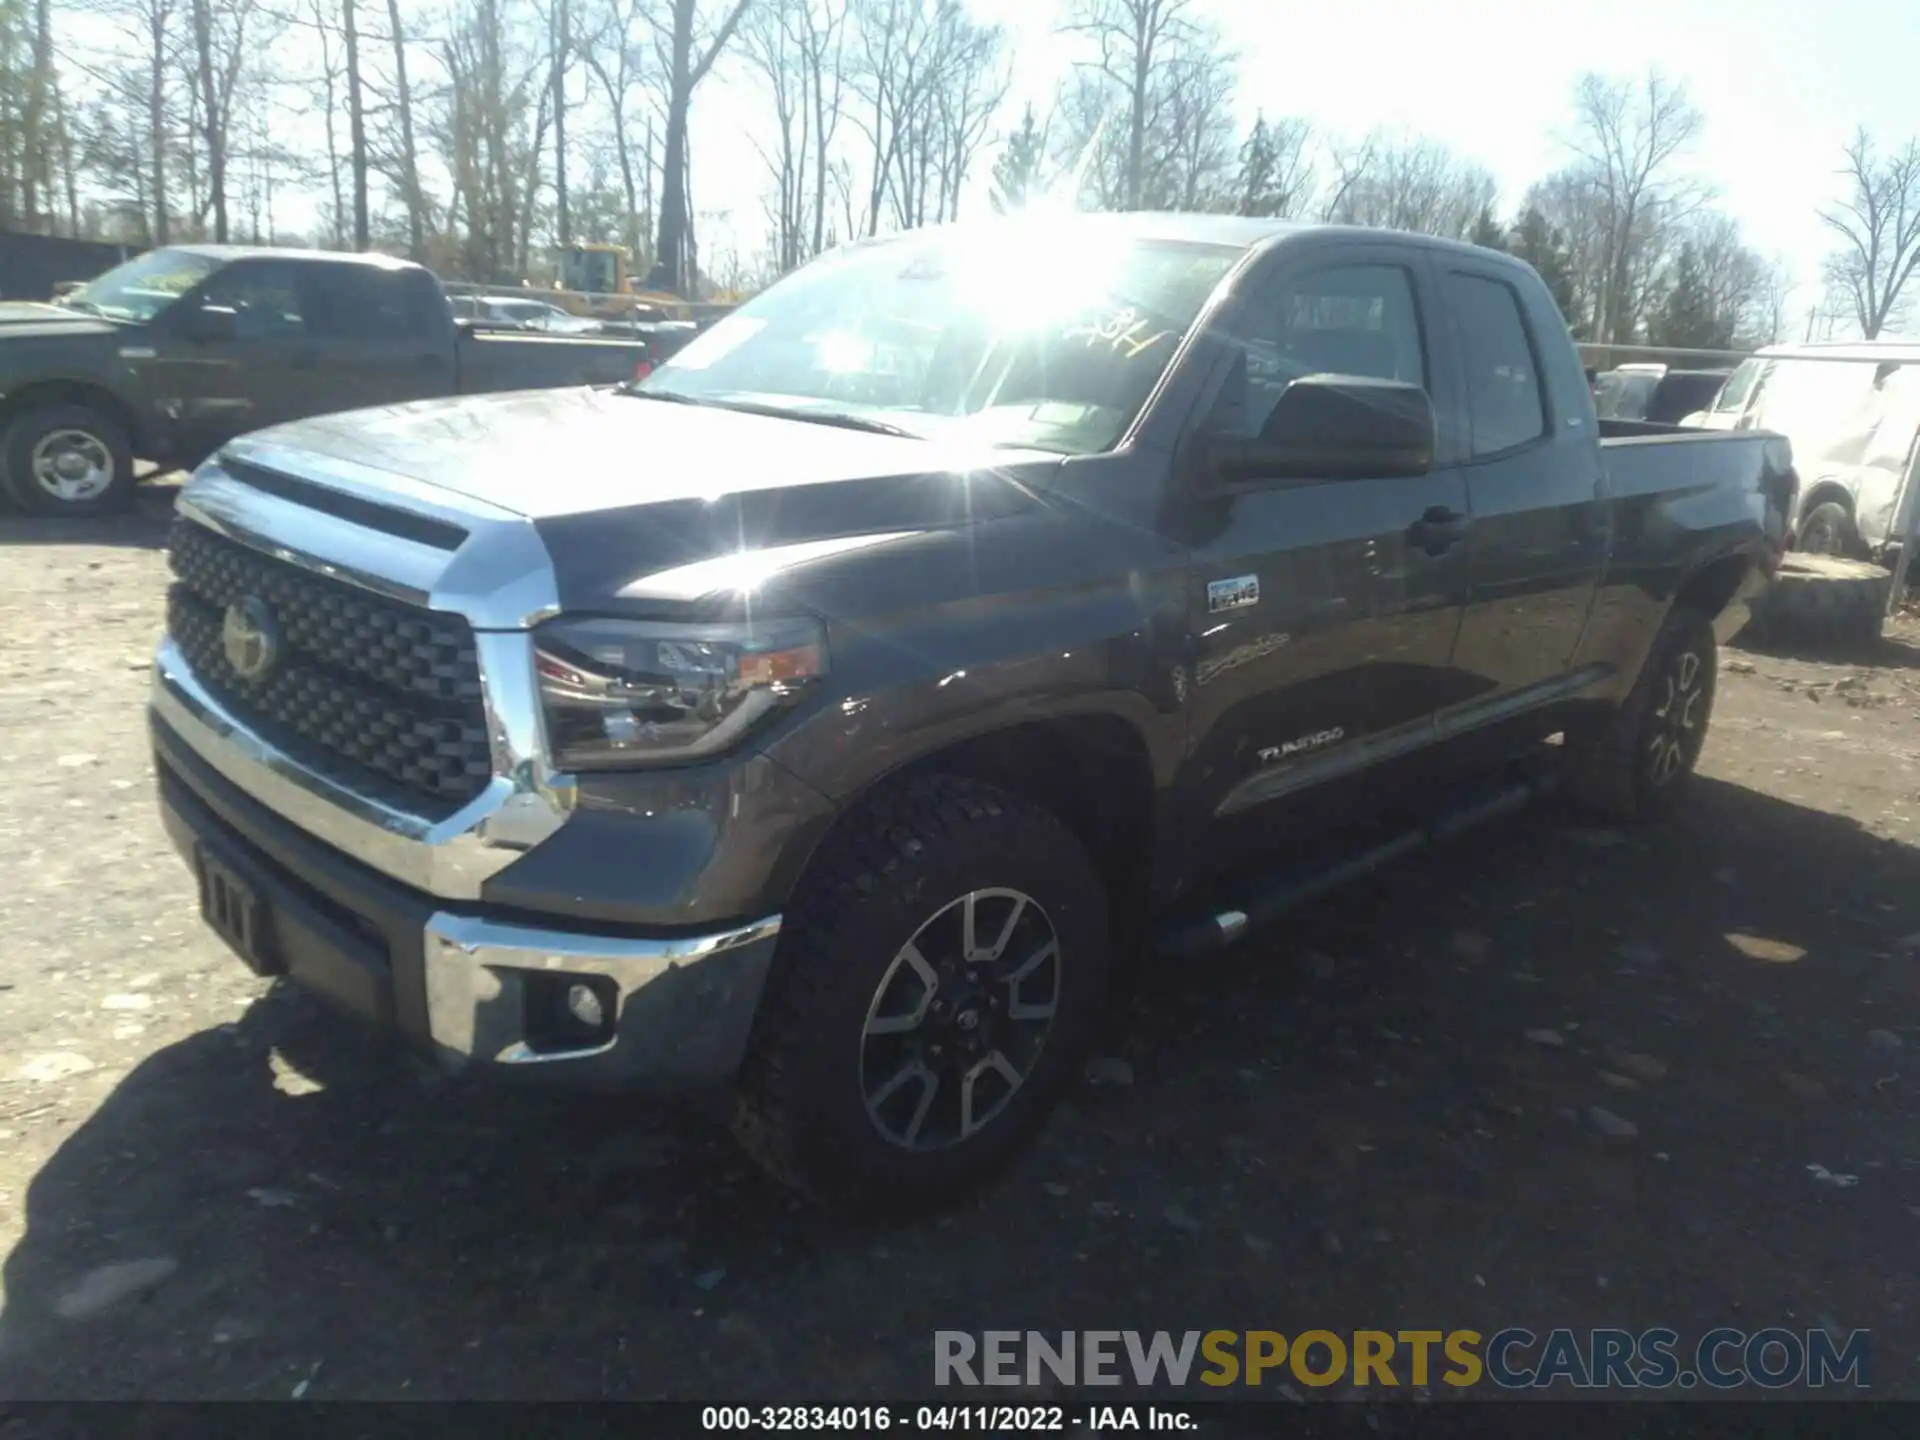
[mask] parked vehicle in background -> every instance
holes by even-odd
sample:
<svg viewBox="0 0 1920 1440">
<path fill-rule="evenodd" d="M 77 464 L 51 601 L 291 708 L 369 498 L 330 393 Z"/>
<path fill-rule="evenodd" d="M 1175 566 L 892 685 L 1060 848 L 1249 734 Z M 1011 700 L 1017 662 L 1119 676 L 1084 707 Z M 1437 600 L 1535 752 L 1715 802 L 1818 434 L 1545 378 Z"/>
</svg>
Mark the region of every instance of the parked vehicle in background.
<svg viewBox="0 0 1920 1440">
<path fill-rule="evenodd" d="M 470 299 L 476 320 L 501 324 L 532 332 L 567 335 L 600 334 L 605 328 L 600 321 L 572 314 L 556 305 L 541 300 L 517 296 L 483 296 Z"/>
<path fill-rule="evenodd" d="M 1718 639 L 1738 628 L 1780 556 L 1796 478 L 1777 436 L 1658 431 L 1605 440 L 1556 303 L 1531 268 L 1487 248 L 1385 232 L 1211 216 L 1100 215 L 944 228 L 849 244 L 773 285 L 632 387 L 426 404 L 282 426 L 225 447 L 184 490 L 151 714 L 164 824 L 198 877 L 206 921 L 260 974 L 284 974 L 454 1063 L 555 1084 L 632 1090 L 729 1083 L 747 1146 L 782 1178 L 830 1199 L 940 1201 L 1009 1158 L 1073 1074 L 1114 970 L 1152 940 L 1177 965 L 1234 942 L 1299 898 L 1525 801 L 1543 736 L 1562 734 L 1558 772 L 1577 804 L 1624 822 L 1680 805 L 1710 721 Z"/>
<path fill-rule="evenodd" d="M 492 334 L 461 329 L 438 281 L 422 267 L 382 256 L 223 246 L 179 246 L 146 253 L 81 286 L 56 304 L 0 304 L 0 492 L 33 514 L 94 514 L 119 508 L 131 501 L 136 457 L 166 468 L 192 465 L 239 433 L 306 416 L 397 401 L 507 390 L 613 382 L 631 378 L 651 353 L 645 343 L 606 338 Z"/>
<path fill-rule="evenodd" d="M 1624 365 L 1600 374 L 1594 382 L 1596 410 L 1601 419 L 1637 420 L 1675 425 L 1710 403 L 1733 372 L 1726 369 L 1675 369 L 1660 364 Z"/>
<path fill-rule="evenodd" d="M 1685 421 L 1716 429 L 1764 429 L 1789 437 L 1803 481 L 1795 547 L 1809 552 L 1877 559 L 1902 541 L 1893 531 L 1902 486 L 1920 451 L 1920 341 L 1886 338 L 1874 341 L 1780 345 L 1764 348 L 1739 366 L 1707 410 Z"/>
</svg>

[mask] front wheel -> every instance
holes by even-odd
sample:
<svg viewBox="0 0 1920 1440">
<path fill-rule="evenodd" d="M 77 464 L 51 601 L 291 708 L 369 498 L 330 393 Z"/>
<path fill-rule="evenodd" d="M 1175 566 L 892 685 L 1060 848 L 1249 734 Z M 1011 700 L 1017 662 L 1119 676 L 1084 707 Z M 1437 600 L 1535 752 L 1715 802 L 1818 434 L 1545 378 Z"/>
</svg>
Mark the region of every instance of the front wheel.
<svg viewBox="0 0 1920 1440">
<path fill-rule="evenodd" d="M 1107 895 L 1087 852 L 1060 819 L 1018 796 L 972 780 L 933 775 L 888 790 L 850 819 L 811 867 L 789 912 L 742 1078 L 736 1128 L 749 1150 L 779 1178 L 820 1199 L 866 1208 L 908 1208 L 943 1199 L 995 1172 L 1044 1118 L 1076 1060 L 1105 994 L 1109 948 Z"/>
<path fill-rule="evenodd" d="M 1584 721 L 1567 732 L 1565 751 L 1567 792 L 1576 805 L 1606 819 L 1624 822 L 1656 818 L 1673 810 L 1684 793 L 1704 745 L 1713 704 L 1717 671 L 1717 646 L 1710 621 L 1694 611 L 1676 605 L 1663 624 L 1634 687 L 1624 702 L 1604 718 Z"/>
<path fill-rule="evenodd" d="M 27 411 L 5 433 L 3 476 L 12 499 L 27 514 L 43 516 L 91 516 L 119 511 L 131 503 L 134 484 L 134 461 L 128 436 L 118 422 L 87 404 L 60 404 Z"/>
</svg>

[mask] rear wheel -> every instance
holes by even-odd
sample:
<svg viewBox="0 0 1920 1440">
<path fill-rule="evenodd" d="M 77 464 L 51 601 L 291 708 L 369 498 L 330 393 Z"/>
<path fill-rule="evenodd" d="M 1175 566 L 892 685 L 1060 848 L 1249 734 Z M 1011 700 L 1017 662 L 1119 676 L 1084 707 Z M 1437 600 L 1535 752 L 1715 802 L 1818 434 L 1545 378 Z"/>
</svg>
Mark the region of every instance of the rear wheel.
<svg viewBox="0 0 1920 1440">
<path fill-rule="evenodd" d="M 115 420 L 86 404 L 61 404 L 28 411 L 13 422 L 4 439 L 4 478 L 12 500 L 27 513 L 44 516 L 88 516 L 116 512 L 132 502 L 134 461 L 128 436 Z"/>
<path fill-rule="evenodd" d="M 1656 818 L 1674 809 L 1684 794 L 1705 742 L 1715 692 L 1717 650 L 1712 626 L 1706 617 L 1678 606 L 1669 613 L 1632 692 L 1610 715 L 1571 728 L 1565 739 L 1566 791 L 1575 805 L 1608 819 L 1624 822 Z"/>
<path fill-rule="evenodd" d="M 943 1199 L 997 1171 L 1044 1118 L 1069 1074 L 1105 993 L 1109 945 L 1106 894 L 1089 856 L 1059 819 L 1023 798 L 974 781 L 938 776 L 911 781 L 870 801 L 815 860 L 788 916 L 741 1083 L 736 1129 L 751 1152 L 778 1177 L 819 1198 L 864 1209 L 910 1207 Z"/>
</svg>

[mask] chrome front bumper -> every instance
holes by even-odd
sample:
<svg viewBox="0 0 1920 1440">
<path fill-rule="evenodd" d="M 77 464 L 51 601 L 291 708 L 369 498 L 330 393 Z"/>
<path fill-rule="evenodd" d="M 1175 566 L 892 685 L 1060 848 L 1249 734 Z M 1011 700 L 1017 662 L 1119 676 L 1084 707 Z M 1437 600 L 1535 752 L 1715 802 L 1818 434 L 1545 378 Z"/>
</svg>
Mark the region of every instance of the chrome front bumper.
<svg viewBox="0 0 1920 1440">
<path fill-rule="evenodd" d="M 495 1070 L 572 1088 L 633 1091 L 692 1087 L 727 1080 L 741 1062 L 778 939 L 780 915 L 690 935 L 645 937 L 549 927 L 474 914 L 388 879 L 264 806 L 189 746 L 156 703 L 152 723 L 163 825 L 190 867 L 210 857 L 248 886 L 264 910 L 266 941 L 253 961 L 370 1022 L 397 1027 L 408 1041 L 452 1069 Z M 606 1025 L 589 1043 L 554 1043 L 551 1021 L 568 985 L 588 983 L 604 1001 Z"/>
<path fill-rule="evenodd" d="M 424 961 L 430 1035 L 438 1051 L 456 1061 L 477 1060 L 505 1066 L 568 1065 L 600 1060 L 618 1070 L 631 1069 L 613 1058 L 623 1050 L 646 1072 L 685 1078 L 722 1078 L 733 1071 L 744 1051 L 781 923 L 778 914 L 723 932 L 676 939 L 624 939 L 524 927 L 442 913 L 436 913 L 426 926 Z M 535 1049 L 528 1041 L 529 982 L 535 977 L 607 977 L 616 998 L 611 1031 L 604 1043 L 567 1049 Z"/>
</svg>

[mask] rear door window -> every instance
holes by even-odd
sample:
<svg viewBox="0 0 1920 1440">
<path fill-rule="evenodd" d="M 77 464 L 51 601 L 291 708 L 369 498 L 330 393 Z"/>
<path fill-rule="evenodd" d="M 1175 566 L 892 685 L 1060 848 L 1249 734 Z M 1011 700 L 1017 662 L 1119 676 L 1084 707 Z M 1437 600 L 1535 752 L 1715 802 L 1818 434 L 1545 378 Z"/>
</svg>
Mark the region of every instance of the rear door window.
<svg viewBox="0 0 1920 1440">
<path fill-rule="evenodd" d="M 316 338 L 365 342 L 413 340 L 435 333 L 438 298 L 430 279 L 421 272 L 360 265 L 322 263 L 303 267 L 302 280 L 310 327 Z"/>
<path fill-rule="evenodd" d="M 1501 454 L 1542 438 L 1547 431 L 1547 412 L 1535 348 L 1528 333 L 1518 295 L 1508 283 L 1485 276 L 1452 272 L 1446 276 L 1447 293 L 1459 328 L 1471 421 L 1471 455 L 1476 458 Z"/>
</svg>

